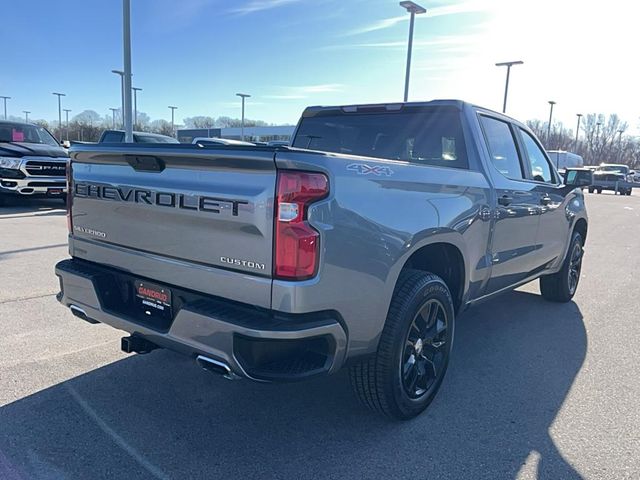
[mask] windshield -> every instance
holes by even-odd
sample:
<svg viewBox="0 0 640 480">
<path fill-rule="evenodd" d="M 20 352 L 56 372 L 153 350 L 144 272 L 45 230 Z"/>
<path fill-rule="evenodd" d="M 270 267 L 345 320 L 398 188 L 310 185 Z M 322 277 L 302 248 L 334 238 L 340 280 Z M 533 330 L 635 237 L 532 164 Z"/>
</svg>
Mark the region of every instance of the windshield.
<svg viewBox="0 0 640 480">
<path fill-rule="evenodd" d="M 460 168 L 467 168 L 467 158 L 459 115 L 455 109 L 434 109 L 392 113 L 344 113 L 332 111 L 303 119 L 294 140 L 293 147 L 364 156 L 398 160 L 421 164 Z"/>
<path fill-rule="evenodd" d="M 597 169 L 601 171 L 612 172 L 619 172 L 625 174 L 629 173 L 629 167 L 625 165 L 605 165 L 600 167 Z"/>
<path fill-rule="evenodd" d="M 35 125 L 11 123 L 0 123 L 0 143 L 29 143 L 44 144 L 54 146 L 60 146 L 56 140 L 45 128 Z"/>
</svg>

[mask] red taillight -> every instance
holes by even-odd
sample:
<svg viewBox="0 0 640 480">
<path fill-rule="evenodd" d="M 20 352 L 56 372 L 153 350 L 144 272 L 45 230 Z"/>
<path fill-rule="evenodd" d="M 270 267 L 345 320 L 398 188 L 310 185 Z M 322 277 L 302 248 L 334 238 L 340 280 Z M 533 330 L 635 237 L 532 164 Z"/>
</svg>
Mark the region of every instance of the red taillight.
<svg viewBox="0 0 640 480">
<path fill-rule="evenodd" d="M 67 219 L 68 233 L 72 234 L 73 225 L 72 224 L 72 189 L 71 180 L 72 176 L 71 165 L 71 160 L 68 160 L 66 166 L 66 199 Z"/>
<path fill-rule="evenodd" d="M 293 171 L 282 171 L 278 173 L 277 188 L 277 197 L 275 225 L 275 250 L 274 273 L 277 278 L 289 280 L 302 280 L 313 277 L 316 273 L 319 254 L 320 240 L 319 233 L 307 223 L 307 211 L 310 204 L 323 198 L 328 194 L 328 180 L 324 174 Z"/>
</svg>

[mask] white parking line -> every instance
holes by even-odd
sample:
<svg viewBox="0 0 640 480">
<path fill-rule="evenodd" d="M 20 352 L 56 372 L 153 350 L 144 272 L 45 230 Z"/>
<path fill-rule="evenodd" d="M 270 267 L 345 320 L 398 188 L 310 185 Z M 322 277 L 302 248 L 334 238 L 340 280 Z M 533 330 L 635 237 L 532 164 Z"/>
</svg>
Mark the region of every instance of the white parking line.
<svg viewBox="0 0 640 480">
<path fill-rule="evenodd" d="M 150 462 L 132 446 L 128 444 L 125 440 L 102 420 L 98 414 L 80 395 L 72 386 L 65 384 L 65 386 L 71 395 L 78 404 L 97 425 L 104 432 L 120 447 L 126 452 L 147 471 L 156 478 L 164 480 L 171 479 L 161 470 Z"/>
</svg>

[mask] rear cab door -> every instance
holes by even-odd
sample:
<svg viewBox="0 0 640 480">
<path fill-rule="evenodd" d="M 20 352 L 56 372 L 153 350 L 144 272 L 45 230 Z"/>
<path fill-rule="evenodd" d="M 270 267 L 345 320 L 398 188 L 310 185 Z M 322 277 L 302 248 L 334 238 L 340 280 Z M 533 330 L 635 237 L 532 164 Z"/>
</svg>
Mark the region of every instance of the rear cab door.
<svg viewBox="0 0 640 480">
<path fill-rule="evenodd" d="M 527 178 L 538 197 L 540 213 L 540 219 L 536 243 L 538 247 L 539 264 L 546 268 L 563 258 L 568 239 L 571 224 L 565 208 L 568 200 L 575 198 L 574 189 L 564 185 L 552 163 L 536 138 L 524 128 L 518 126 L 516 129 L 525 161 L 525 166 Z"/>
<path fill-rule="evenodd" d="M 519 283 L 531 275 L 539 265 L 538 248 L 536 241 L 540 211 L 539 194 L 532 183 L 528 180 L 523 154 L 512 123 L 505 117 L 481 111 L 478 116 L 488 152 L 486 168 L 495 188 L 496 198 L 493 212 L 494 224 L 490 245 L 491 276 L 484 293 L 489 294 Z"/>
</svg>

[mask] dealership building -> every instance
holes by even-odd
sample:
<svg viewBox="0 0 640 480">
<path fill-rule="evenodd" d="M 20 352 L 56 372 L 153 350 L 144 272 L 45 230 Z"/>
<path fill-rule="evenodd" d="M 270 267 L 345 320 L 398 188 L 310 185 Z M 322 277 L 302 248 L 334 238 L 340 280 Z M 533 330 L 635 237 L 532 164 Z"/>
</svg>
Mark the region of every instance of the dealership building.
<svg viewBox="0 0 640 480">
<path fill-rule="evenodd" d="M 242 129 L 239 127 L 226 127 L 224 128 L 205 128 L 183 129 L 177 130 L 177 138 L 182 143 L 190 143 L 197 137 L 234 139 L 239 141 L 242 137 Z M 244 128 L 244 138 L 248 141 L 269 141 L 278 140 L 289 141 L 296 126 L 253 126 Z"/>
</svg>

